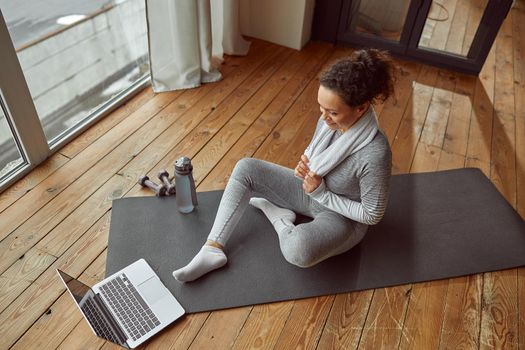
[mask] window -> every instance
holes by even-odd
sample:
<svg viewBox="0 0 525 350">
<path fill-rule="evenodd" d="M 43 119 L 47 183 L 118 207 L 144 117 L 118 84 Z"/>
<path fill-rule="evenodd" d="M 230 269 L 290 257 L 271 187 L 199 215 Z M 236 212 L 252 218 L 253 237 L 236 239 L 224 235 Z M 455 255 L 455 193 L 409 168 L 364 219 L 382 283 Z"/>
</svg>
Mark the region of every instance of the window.
<svg viewBox="0 0 525 350">
<path fill-rule="evenodd" d="M 45 2 L 36 1 L 29 7 L 26 2 L 0 0 L 2 20 L 0 24 L 0 45 L 13 48 L 0 54 L 3 63 L 0 74 L 0 87 L 5 94 L 4 104 L 11 113 L 0 118 L 0 149 L 10 150 L 0 158 L 0 167 L 7 169 L 23 164 L 33 166 L 41 160 L 42 156 L 32 157 L 26 153 L 37 144 L 37 153 L 47 156 L 77 135 L 149 82 L 149 67 L 145 2 L 141 0 L 49 0 Z M 40 130 L 45 142 L 35 141 L 35 137 L 24 137 L 23 129 L 29 117 L 37 120 L 32 125 Z M 28 98 L 24 100 L 7 81 L 16 81 L 20 89 L 26 89 Z M 32 104 L 33 113 L 18 111 L 26 104 Z M 17 77 L 12 74 L 12 67 L 21 72 Z M 0 182 L 0 189 L 6 185 Z"/>
</svg>

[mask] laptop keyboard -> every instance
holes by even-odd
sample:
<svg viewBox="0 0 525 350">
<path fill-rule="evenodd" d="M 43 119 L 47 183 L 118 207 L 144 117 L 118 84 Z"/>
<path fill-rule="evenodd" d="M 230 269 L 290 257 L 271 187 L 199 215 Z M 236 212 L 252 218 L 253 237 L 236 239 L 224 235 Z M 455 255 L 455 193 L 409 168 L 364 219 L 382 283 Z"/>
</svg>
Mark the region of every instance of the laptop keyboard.
<svg viewBox="0 0 525 350">
<path fill-rule="evenodd" d="M 160 322 L 140 295 L 136 289 L 129 281 L 125 274 L 122 274 L 102 285 L 100 288 L 107 300 L 118 317 L 133 340 L 136 340 L 160 324 Z"/>
<path fill-rule="evenodd" d="M 98 336 L 111 341 L 117 344 L 120 343 L 111 330 L 105 318 L 101 314 L 99 310 L 95 305 L 92 299 L 88 298 L 82 306 L 82 310 L 86 315 Z"/>
</svg>

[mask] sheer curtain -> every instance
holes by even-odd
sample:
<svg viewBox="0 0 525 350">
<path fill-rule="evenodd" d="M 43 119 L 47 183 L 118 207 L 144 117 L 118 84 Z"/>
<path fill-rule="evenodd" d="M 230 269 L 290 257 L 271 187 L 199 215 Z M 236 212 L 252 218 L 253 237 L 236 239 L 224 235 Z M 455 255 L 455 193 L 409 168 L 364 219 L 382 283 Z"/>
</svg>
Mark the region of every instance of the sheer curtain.
<svg viewBox="0 0 525 350">
<path fill-rule="evenodd" d="M 249 42 L 245 41 L 240 34 L 239 17 L 239 0 L 146 0 L 146 12 L 148 27 L 148 35 L 151 77 L 153 90 L 159 92 L 196 87 L 202 83 L 213 82 L 221 79 L 221 75 L 216 66 L 222 59 L 223 53 L 235 55 L 246 55 L 249 48 Z"/>
</svg>

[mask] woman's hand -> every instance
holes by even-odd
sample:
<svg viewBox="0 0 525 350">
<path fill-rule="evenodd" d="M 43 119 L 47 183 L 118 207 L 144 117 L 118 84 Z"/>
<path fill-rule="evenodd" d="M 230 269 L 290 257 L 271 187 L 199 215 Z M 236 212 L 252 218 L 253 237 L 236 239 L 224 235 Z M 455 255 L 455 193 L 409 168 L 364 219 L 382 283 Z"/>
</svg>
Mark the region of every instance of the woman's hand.
<svg viewBox="0 0 525 350">
<path fill-rule="evenodd" d="M 295 176 L 296 176 L 304 180 L 306 175 L 307 175 L 310 170 L 307 164 L 308 164 L 309 161 L 306 155 L 302 155 L 300 160 L 294 171 Z"/>
<path fill-rule="evenodd" d="M 314 190 L 318 188 L 322 181 L 322 177 L 318 175 L 311 171 L 309 171 L 307 175 L 305 177 L 303 183 L 303 188 L 306 193 L 310 193 L 314 191 Z"/>
<path fill-rule="evenodd" d="M 322 177 L 318 175 L 311 171 L 307 165 L 309 161 L 306 155 L 302 155 L 300 160 L 294 172 L 296 176 L 303 179 L 303 188 L 306 193 L 310 193 L 314 191 L 320 185 L 322 181 Z"/>
</svg>

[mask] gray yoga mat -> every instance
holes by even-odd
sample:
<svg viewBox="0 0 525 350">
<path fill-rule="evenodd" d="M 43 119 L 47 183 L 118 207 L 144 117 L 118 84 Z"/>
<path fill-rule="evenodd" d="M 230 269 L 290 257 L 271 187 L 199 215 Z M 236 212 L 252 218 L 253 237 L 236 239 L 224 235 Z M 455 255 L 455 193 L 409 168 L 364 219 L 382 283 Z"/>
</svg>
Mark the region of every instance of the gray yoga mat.
<svg viewBox="0 0 525 350">
<path fill-rule="evenodd" d="M 199 207 L 191 214 L 180 214 L 177 210 L 174 198 L 139 197 L 119 199 L 113 202 L 106 273 L 110 274 L 141 258 L 145 258 L 188 312 L 195 312 L 309 297 L 453 277 L 515 267 L 525 265 L 525 223 L 479 169 L 462 169 L 440 172 L 392 176 L 390 199 L 386 214 L 379 224 L 371 227 L 361 243 L 346 253 L 329 259 L 311 268 L 303 269 L 287 263 L 280 252 L 276 232 L 261 212 L 249 206 L 226 247 L 229 262 L 226 266 L 190 283 L 183 284 L 176 281 L 171 274 L 174 269 L 184 266 L 197 252 L 205 241 L 214 219 L 222 191 L 198 192 Z"/>
</svg>

